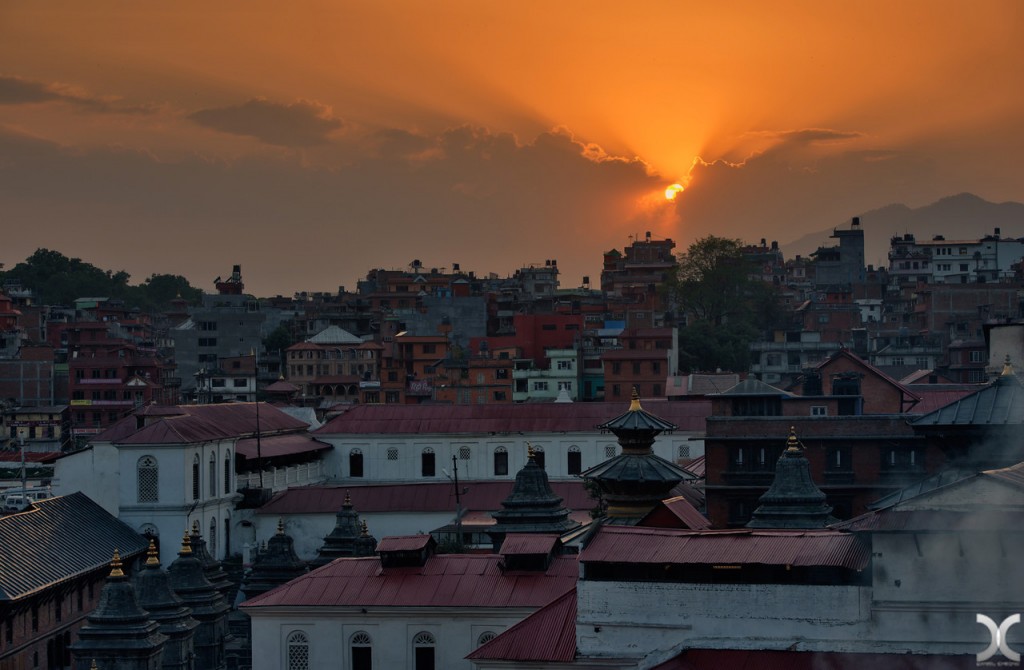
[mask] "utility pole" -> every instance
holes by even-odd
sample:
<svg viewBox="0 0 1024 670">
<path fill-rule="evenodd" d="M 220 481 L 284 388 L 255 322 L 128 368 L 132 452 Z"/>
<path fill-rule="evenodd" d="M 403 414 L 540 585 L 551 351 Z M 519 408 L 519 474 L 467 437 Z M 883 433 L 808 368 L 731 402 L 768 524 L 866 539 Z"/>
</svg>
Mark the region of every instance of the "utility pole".
<svg viewBox="0 0 1024 670">
<path fill-rule="evenodd" d="M 456 529 L 457 537 L 456 544 L 460 554 L 463 550 L 462 527 L 461 516 L 462 518 L 461 494 L 458 483 L 457 464 L 457 458 L 454 453 L 452 456 L 453 468 L 453 481 L 455 489 L 456 507 Z"/>
</svg>

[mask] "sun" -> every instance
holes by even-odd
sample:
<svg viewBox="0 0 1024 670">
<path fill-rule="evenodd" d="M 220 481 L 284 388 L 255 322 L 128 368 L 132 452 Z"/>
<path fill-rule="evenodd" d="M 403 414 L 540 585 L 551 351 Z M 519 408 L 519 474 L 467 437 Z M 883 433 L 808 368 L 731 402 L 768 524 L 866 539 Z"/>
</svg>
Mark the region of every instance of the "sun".
<svg viewBox="0 0 1024 670">
<path fill-rule="evenodd" d="M 674 200 L 677 196 L 677 194 L 683 191 L 684 187 L 680 183 L 675 183 L 668 186 L 665 190 L 664 194 L 666 200 Z"/>
</svg>

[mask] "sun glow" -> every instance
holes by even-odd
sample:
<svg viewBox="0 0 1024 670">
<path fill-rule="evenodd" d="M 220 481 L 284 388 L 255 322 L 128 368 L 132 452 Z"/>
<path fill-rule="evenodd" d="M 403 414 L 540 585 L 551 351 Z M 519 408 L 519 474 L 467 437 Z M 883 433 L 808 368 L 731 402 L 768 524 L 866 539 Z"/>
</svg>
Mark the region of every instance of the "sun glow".
<svg viewBox="0 0 1024 670">
<path fill-rule="evenodd" d="M 677 194 L 683 191 L 684 187 L 678 183 L 674 183 L 666 188 L 664 194 L 666 200 L 674 200 L 677 196 Z"/>
</svg>

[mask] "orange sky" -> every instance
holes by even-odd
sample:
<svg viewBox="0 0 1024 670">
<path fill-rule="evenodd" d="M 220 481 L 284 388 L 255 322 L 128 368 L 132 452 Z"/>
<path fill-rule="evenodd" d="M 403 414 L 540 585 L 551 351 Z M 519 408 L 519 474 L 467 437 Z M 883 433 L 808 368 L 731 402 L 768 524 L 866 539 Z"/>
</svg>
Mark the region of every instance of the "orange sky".
<svg viewBox="0 0 1024 670">
<path fill-rule="evenodd" d="M 698 2 L 595 3 L 299 2 L 156 3 L 92 2 L 5 3 L 0 10 L 0 205 L 6 213 L 0 261 L 12 266 L 41 245 L 131 274 L 137 282 L 152 272 L 182 273 L 201 286 L 241 262 L 248 287 L 260 294 L 349 287 L 372 266 L 399 267 L 418 257 L 426 264 L 508 274 L 526 263 L 557 257 L 567 287 L 599 272 L 601 253 L 646 230 L 684 245 L 707 233 L 786 242 L 895 201 L 917 206 L 966 190 L 993 201 L 1024 200 L 1022 4 L 1015 2 L 729 3 L 725 10 Z M 689 183 L 671 204 L 660 195 L 674 180 Z"/>
</svg>

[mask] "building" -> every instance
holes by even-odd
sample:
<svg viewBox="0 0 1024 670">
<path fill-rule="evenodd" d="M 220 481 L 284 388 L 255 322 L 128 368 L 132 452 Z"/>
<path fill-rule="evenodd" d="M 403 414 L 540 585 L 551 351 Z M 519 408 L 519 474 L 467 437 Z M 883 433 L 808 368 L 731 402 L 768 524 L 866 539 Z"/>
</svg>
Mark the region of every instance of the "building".
<svg viewBox="0 0 1024 670">
<path fill-rule="evenodd" d="M 604 352 L 601 357 L 604 369 L 604 401 L 621 403 L 627 400 L 632 389 L 637 389 L 643 398 L 666 398 L 665 382 L 668 376 L 678 374 L 678 332 L 675 327 L 655 328 L 625 329 L 617 336 L 622 348 Z"/>
<path fill-rule="evenodd" d="M 836 228 L 830 237 L 838 240 L 838 245 L 831 247 L 822 247 L 812 254 L 815 268 L 814 282 L 817 286 L 840 285 L 850 285 L 864 282 L 866 277 L 865 265 L 864 234 L 859 217 L 853 217 L 849 229 Z"/>
</svg>

